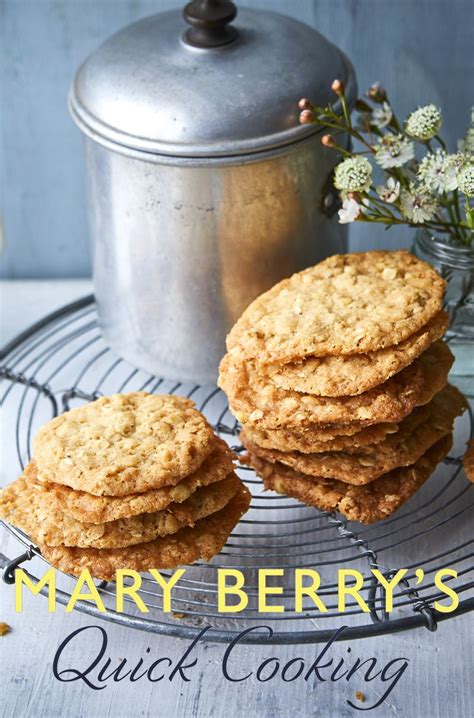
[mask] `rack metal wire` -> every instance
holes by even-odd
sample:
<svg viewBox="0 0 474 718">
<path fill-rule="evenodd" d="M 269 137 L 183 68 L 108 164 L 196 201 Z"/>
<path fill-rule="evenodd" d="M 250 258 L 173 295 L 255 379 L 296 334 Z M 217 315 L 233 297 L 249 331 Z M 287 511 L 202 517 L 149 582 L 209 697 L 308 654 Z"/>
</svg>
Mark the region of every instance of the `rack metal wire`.
<svg viewBox="0 0 474 718">
<path fill-rule="evenodd" d="M 114 584 L 102 582 L 99 587 L 108 613 L 99 613 L 94 603 L 79 602 L 76 608 L 92 616 L 160 634 L 194 638 L 207 625 L 206 640 L 229 641 L 248 629 L 252 630 L 239 640 L 248 643 L 314 643 L 327 641 L 341 625 L 347 626 L 340 639 L 364 637 L 423 627 L 435 631 L 438 622 L 474 609 L 474 551 L 472 536 L 473 487 L 464 476 L 460 457 L 473 428 L 471 413 L 457 421 L 453 453 L 411 501 L 390 519 L 366 527 L 349 521 L 334 513 L 318 511 L 287 497 L 263 491 L 261 483 L 252 470 L 245 466 L 238 470 L 253 494 L 252 506 L 233 533 L 222 552 L 209 563 L 199 562 L 186 568 L 186 572 L 173 591 L 173 613 L 162 612 L 162 593 L 150 576 L 144 574 L 140 593 L 149 613 L 139 613 L 132 599 L 126 597 L 126 611 L 116 612 Z M 9 481 L 30 460 L 32 438 L 41 424 L 62 411 L 109 393 L 142 390 L 159 393 L 175 393 L 191 397 L 224 439 L 239 453 L 238 424 L 229 412 L 224 394 L 214 387 L 197 386 L 153 377 L 121 360 L 103 343 L 92 295 L 57 310 L 21 334 L 1 352 L 2 405 L 14 419 L 11 438 L 5 438 L 5 446 L 13 441 L 19 467 L 9 466 Z M 26 534 L 6 523 L 8 551 L 17 553 L 19 541 L 24 550 L 13 558 L 0 554 L 6 583 L 12 582 L 15 569 L 27 562 L 30 578 L 36 583 L 49 566 Z M 217 568 L 238 568 L 244 573 L 248 604 L 244 611 L 231 614 L 219 614 L 217 602 Z M 295 568 L 314 568 L 322 575 L 320 595 L 328 610 L 320 612 L 309 600 L 301 613 L 294 613 L 293 585 Z M 283 569 L 283 592 L 274 599 L 286 609 L 282 613 L 259 612 L 257 568 Z M 364 576 L 362 591 L 370 611 L 365 613 L 356 601 L 349 601 L 344 612 L 338 606 L 337 568 L 357 568 Z M 455 568 L 458 576 L 448 582 L 461 598 L 457 610 L 449 614 L 435 610 L 433 603 L 444 596 L 433 580 L 438 569 Z M 409 571 L 395 593 L 393 613 L 388 614 L 383 610 L 384 595 L 369 570 L 377 567 L 387 576 L 401 566 Z M 58 585 L 57 602 L 67 605 L 73 585 L 73 577 L 62 574 Z M 423 581 L 419 583 L 419 567 L 424 571 Z"/>
</svg>

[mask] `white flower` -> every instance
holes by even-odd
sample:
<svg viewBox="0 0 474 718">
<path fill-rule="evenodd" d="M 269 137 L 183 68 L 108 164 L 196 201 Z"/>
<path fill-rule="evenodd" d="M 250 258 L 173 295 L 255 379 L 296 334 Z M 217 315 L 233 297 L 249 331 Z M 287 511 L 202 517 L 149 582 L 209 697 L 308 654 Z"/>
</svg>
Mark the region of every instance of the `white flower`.
<svg viewBox="0 0 474 718">
<path fill-rule="evenodd" d="M 352 157 L 346 159 L 335 167 L 334 183 L 335 187 L 342 191 L 351 192 L 359 192 L 367 190 L 370 187 L 372 175 L 372 167 L 369 161 L 363 157 Z"/>
<path fill-rule="evenodd" d="M 340 224 L 344 224 L 352 222 L 357 219 L 360 213 L 361 208 L 357 201 L 353 199 L 346 199 L 343 201 L 342 208 L 338 212 L 339 220 L 338 220 Z"/>
<path fill-rule="evenodd" d="M 474 197 L 474 164 L 468 164 L 460 170 L 457 177 L 459 189 L 468 197 Z"/>
<path fill-rule="evenodd" d="M 471 113 L 471 127 L 467 129 L 465 137 L 461 140 L 458 141 L 458 149 L 467 155 L 474 155 L 474 108 L 472 108 Z"/>
<path fill-rule="evenodd" d="M 382 168 L 386 169 L 396 167 L 400 167 L 414 158 L 415 152 L 414 143 L 401 135 L 386 134 L 381 141 L 376 147 L 375 160 Z"/>
<path fill-rule="evenodd" d="M 393 114 L 392 110 L 388 102 L 384 101 L 381 107 L 375 108 L 372 112 L 370 118 L 370 124 L 374 126 L 379 128 L 383 128 L 387 126 L 390 122 L 392 118 Z"/>
<path fill-rule="evenodd" d="M 438 132 L 441 126 L 441 113 L 435 105 L 431 104 L 420 108 L 410 114 L 405 123 L 405 129 L 406 133 L 415 139 L 422 141 L 426 141 L 434 137 Z"/>
<path fill-rule="evenodd" d="M 409 189 L 402 189 L 400 195 L 400 210 L 403 217 L 408 220 L 416 224 L 422 224 L 426 221 L 432 219 L 437 209 L 437 205 L 435 197 L 427 192 L 423 187 L 416 187 L 412 184 Z"/>
<path fill-rule="evenodd" d="M 442 150 L 438 150 L 434 153 L 430 153 L 425 156 L 421 162 L 418 171 L 417 176 L 420 181 L 429 191 L 441 193 L 455 190 L 458 186 L 457 174 L 463 162 L 463 157 L 461 153 L 453 154 L 448 154 Z"/>
<path fill-rule="evenodd" d="M 360 111 L 357 118 L 356 125 L 357 128 L 365 132 L 370 131 L 370 127 L 383 128 L 390 124 L 393 114 L 391 106 L 387 102 L 383 102 L 382 106 L 374 108 L 372 111 Z"/>
<path fill-rule="evenodd" d="M 376 187 L 376 191 L 379 196 L 384 202 L 392 204 L 398 199 L 400 192 L 400 182 L 396 181 L 393 177 L 389 177 L 385 185 L 381 185 Z"/>
</svg>

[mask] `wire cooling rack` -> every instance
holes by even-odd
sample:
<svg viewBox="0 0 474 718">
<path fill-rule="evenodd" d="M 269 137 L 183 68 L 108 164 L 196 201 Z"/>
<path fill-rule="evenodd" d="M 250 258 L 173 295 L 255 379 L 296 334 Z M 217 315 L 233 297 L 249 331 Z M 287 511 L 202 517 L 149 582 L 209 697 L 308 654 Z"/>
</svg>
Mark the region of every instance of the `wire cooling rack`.
<svg viewBox="0 0 474 718">
<path fill-rule="evenodd" d="M 250 643 L 313 643 L 327 641 L 338 627 L 348 626 L 340 638 L 350 639 L 421 627 L 434 631 L 439 621 L 474 609 L 472 514 L 474 507 L 474 488 L 465 478 L 460 457 L 472 432 L 472 416 L 467 414 L 457 421 L 453 453 L 411 501 L 392 517 L 369 527 L 347 521 L 334 513 L 316 511 L 284 496 L 262 491 L 262 484 L 250 468 L 238 469 L 253 495 L 252 505 L 230 537 L 223 551 L 208 564 L 200 562 L 186 568 L 186 573 L 173 590 L 172 614 L 162 612 L 162 595 L 156 583 L 145 573 L 140 594 L 150 612 L 140 614 L 131 599 L 126 600 L 124 613 L 115 611 L 114 583 L 98 584 L 108 613 L 99 613 L 93 603 L 82 602 L 75 606 L 89 615 L 155 633 L 192 638 L 208 625 L 207 640 L 227 641 L 252 628 L 240 641 Z M 40 425 L 60 412 L 108 393 L 143 390 L 159 393 L 175 393 L 191 397 L 214 425 L 216 431 L 239 452 L 238 426 L 227 407 L 225 396 L 216 388 L 169 382 L 149 375 L 119 359 L 103 342 L 92 295 L 66 306 L 44 318 L 9 344 L 1 354 L 2 402 L 4 414 L 4 454 L 12 452 L 14 457 L 6 470 L 5 481 L 13 480 L 31 457 L 31 440 Z M 4 536 L 9 556 L 0 553 L 6 583 L 14 582 L 14 569 L 21 564 L 35 583 L 49 566 L 23 532 L 3 523 L 10 535 Z M 220 566 L 242 570 L 249 601 L 246 610 L 236 614 L 222 614 L 217 611 L 217 570 Z M 312 603 L 304 604 L 302 613 L 294 613 L 294 568 L 314 568 L 322 575 L 320 595 L 328 610 L 323 614 Z M 286 608 L 283 613 L 258 613 L 257 568 L 282 568 L 285 574 L 277 579 L 284 592 L 273 599 Z M 365 577 L 361 592 L 370 609 L 368 614 L 354 601 L 348 601 L 344 614 L 337 609 L 337 568 L 357 568 Z M 376 567 L 387 575 L 401 567 L 409 569 L 405 579 L 394 596 L 394 610 L 388 615 L 383 609 L 383 596 L 369 570 Z M 459 608 L 450 614 L 434 610 L 433 602 L 444 597 L 433 581 L 437 570 L 447 567 L 457 570 L 457 577 L 448 583 L 460 597 Z M 74 585 L 72 577 L 60 573 L 56 601 L 66 605 Z M 417 568 L 424 569 L 424 580 L 418 584 Z"/>
</svg>

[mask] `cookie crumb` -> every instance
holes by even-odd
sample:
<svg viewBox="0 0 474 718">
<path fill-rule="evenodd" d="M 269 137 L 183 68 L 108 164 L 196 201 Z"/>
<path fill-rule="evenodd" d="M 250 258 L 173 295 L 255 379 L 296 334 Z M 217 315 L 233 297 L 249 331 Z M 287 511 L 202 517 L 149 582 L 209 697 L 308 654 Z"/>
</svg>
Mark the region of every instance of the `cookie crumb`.
<svg viewBox="0 0 474 718">
<path fill-rule="evenodd" d="M 388 280 L 395 279 L 397 275 L 397 269 L 394 267 L 385 267 L 382 272 L 382 278 Z"/>
<path fill-rule="evenodd" d="M 12 630 L 10 625 L 5 622 L 0 622 L 0 636 L 3 636 L 7 634 Z"/>
<path fill-rule="evenodd" d="M 355 695 L 356 699 L 362 703 L 364 703 L 366 698 L 364 693 L 360 691 L 356 691 Z"/>
</svg>

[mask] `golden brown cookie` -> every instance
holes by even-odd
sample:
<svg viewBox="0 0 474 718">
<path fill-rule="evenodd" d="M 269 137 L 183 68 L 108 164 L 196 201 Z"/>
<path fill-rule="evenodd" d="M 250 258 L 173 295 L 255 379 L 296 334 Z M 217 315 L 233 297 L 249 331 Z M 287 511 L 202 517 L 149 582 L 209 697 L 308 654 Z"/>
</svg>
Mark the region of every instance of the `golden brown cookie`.
<svg viewBox="0 0 474 718">
<path fill-rule="evenodd" d="M 227 346 L 229 350 L 236 349 L 240 358 L 256 358 L 263 363 L 281 363 L 297 361 L 305 357 L 361 353 L 378 350 L 400 343 L 419 330 L 441 310 L 445 282 L 431 266 L 404 250 L 396 251 L 375 251 L 334 256 L 279 283 L 256 299 L 245 311 L 228 335 Z"/>
<path fill-rule="evenodd" d="M 272 464 L 251 454 L 247 456 L 247 461 L 263 479 L 264 487 L 290 496 L 323 511 L 338 511 L 351 520 L 367 523 L 371 523 L 388 517 L 413 496 L 432 473 L 439 462 L 445 458 L 452 444 L 452 435 L 448 435 L 440 440 L 432 447 L 412 466 L 395 469 L 373 482 L 364 486 L 354 486 L 337 480 L 309 477 L 281 464 Z"/>
<path fill-rule="evenodd" d="M 470 481 L 474 483 L 474 440 L 472 440 L 468 443 L 468 447 L 465 453 L 463 461 L 465 472 L 467 477 Z"/>
<path fill-rule="evenodd" d="M 407 416 L 416 406 L 425 404 L 446 385 L 449 371 L 453 362 L 453 357 L 447 345 L 438 340 L 413 363 L 378 387 L 357 396 L 328 398 L 279 389 L 263 375 L 259 374 L 251 363 L 238 361 L 228 353 L 221 363 L 220 386 L 227 395 L 231 411 L 243 425 L 249 424 L 258 429 L 298 428 L 315 423 L 335 423 L 364 422 L 371 424 L 388 422 L 397 423 Z"/>
<path fill-rule="evenodd" d="M 251 441 L 263 448 L 274 449 L 281 451 L 298 451 L 302 453 L 315 453 L 331 451 L 344 451 L 350 453 L 362 453 L 367 450 L 368 446 L 374 446 L 384 440 L 387 435 L 397 432 L 399 425 L 389 423 L 375 424 L 364 427 L 355 423 L 345 425 L 329 424 L 327 430 L 316 425 L 300 430 L 282 428 L 278 429 L 257 429 L 249 424 L 245 424 L 245 433 Z"/>
<path fill-rule="evenodd" d="M 233 460 L 235 456 L 224 441 L 216 437 L 216 447 L 195 472 L 182 480 L 176 485 L 118 497 L 108 496 L 97 496 L 59 484 L 45 483 L 49 491 L 54 493 L 61 506 L 64 513 L 80 521 L 96 524 L 100 524 L 145 513 L 149 513 L 162 510 L 172 503 L 180 503 L 188 499 L 197 489 L 219 481 L 233 471 Z M 25 478 L 36 481 L 37 473 L 34 460 L 25 469 Z"/>
<path fill-rule="evenodd" d="M 240 479 L 233 473 L 226 478 L 215 484 L 199 489 L 182 504 L 171 504 L 164 510 L 121 519 L 101 524 L 95 524 L 80 522 L 63 513 L 60 502 L 56 500 L 54 493 L 49 492 L 45 485 L 20 478 L 0 492 L 0 516 L 29 535 L 36 544 L 45 543 L 50 546 L 64 545 L 68 546 L 106 548 L 121 548 L 152 540 L 158 537 L 173 534 L 185 526 L 193 526 L 195 522 L 218 511 L 226 505 L 239 489 Z"/>
<path fill-rule="evenodd" d="M 113 580 L 117 569 L 129 569 L 137 571 L 147 571 L 152 568 L 157 569 L 173 568 L 202 559 L 208 561 L 222 549 L 229 535 L 249 506 L 251 497 L 245 486 L 241 483 L 238 492 L 224 508 L 199 522 L 192 528 L 183 528 L 174 535 L 158 538 L 152 541 L 120 549 L 103 549 L 68 547 L 62 546 L 50 547 L 42 543 L 39 547 L 43 555 L 53 566 L 66 573 L 79 575 L 82 570 L 87 568 L 94 577 L 105 580 Z"/>
<path fill-rule="evenodd" d="M 388 435 L 382 442 L 373 447 L 371 451 L 356 455 L 341 451 L 335 452 L 306 454 L 295 451 L 287 452 L 263 448 L 251 441 L 244 429 L 241 434 L 242 442 L 249 452 L 271 463 L 281 463 L 305 475 L 336 479 L 354 485 L 368 484 L 393 469 L 414 464 L 432 446 L 444 436 L 451 433 L 453 427 L 454 419 L 466 410 L 467 404 L 462 394 L 454 387 L 447 385 L 427 406 L 417 409 L 402 422 L 397 433 Z"/>
<path fill-rule="evenodd" d="M 379 385 L 409 365 L 418 357 L 436 340 L 443 336 L 448 326 L 448 314 L 442 310 L 421 329 L 397 345 L 376 351 L 361 354 L 315 357 L 307 357 L 303 362 L 284 364 L 267 364 L 260 368 L 279 388 L 328 397 L 359 395 Z"/>
<path fill-rule="evenodd" d="M 189 399 L 177 396 L 148 394 L 144 392 L 126 394 L 115 394 L 71 410 L 55 418 L 40 429 L 34 442 L 34 450 L 39 480 L 58 483 L 96 495 L 122 496 L 178 483 L 185 477 L 197 470 L 215 447 L 215 437 L 210 425 Z"/>
</svg>

